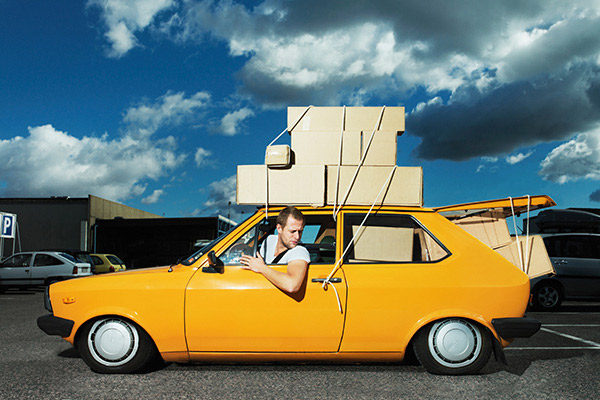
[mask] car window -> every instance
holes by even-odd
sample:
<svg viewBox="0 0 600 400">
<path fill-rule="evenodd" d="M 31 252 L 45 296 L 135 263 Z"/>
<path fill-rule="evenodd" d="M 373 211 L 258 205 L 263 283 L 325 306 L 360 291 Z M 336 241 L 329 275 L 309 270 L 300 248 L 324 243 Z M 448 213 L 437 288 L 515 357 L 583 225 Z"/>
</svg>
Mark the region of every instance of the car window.
<svg viewBox="0 0 600 400">
<path fill-rule="evenodd" d="M 590 239 L 588 236 L 574 235 L 563 235 L 565 236 L 560 236 L 545 238 L 544 242 L 545 242 L 548 253 L 550 257 L 586 258 L 595 258 L 597 257 L 595 253 L 594 248 Z"/>
<path fill-rule="evenodd" d="M 113 264 L 118 265 L 124 264 L 118 257 L 111 255 L 107 255 L 109 256 L 106 256 L 109 261 Z"/>
<path fill-rule="evenodd" d="M 354 236 L 354 242 L 347 250 L 345 262 L 354 263 L 396 263 L 419 262 L 432 262 L 440 260 L 450 253 L 421 225 L 413 217 L 406 215 L 379 214 L 369 216 L 362 227 L 360 226 L 365 216 L 364 214 L 350 214 L 345 216 L 344 223 L 344 249 L 349 244 Z"/>
<path fill-rule="evenodd" d="M 68 260 L 74 263 L 79 262 L 80 262 L 77 258 L 67 253 L 62 253 L 62 252 L 58 254 L 62 257 L 63 257 Z"/>
<path fill-rule="evenodd" d="M 311 260 L 311 264 L 330 264 L 335 262 L 335 249 L 336 227 L 335 222 L 330 214 L 310 215 L 305 215 L 306 221 L 301 241 L 301 245 L 305 247 L 309 252 Z M 271 217 L 266 227 L 259 230 L 259 225 L 264 223 L 263 221 L 251 228 L 225 251 L 219 257 L 225 265 L 240 265 L 239 260 L 242 254 L 251 254 L 255 255 L 259 248 L 265 245 L 265 239 L 270 235 L 277 235 L 276 224 L 276 217 Z"/>
<path fill-rule="evenodd" d="M 99 257 L 98 256 L 94 256 L 92 255 L 91 257 L 94 264 L 95 265 L 99 265 L 103 264 L 103 260 Z"/>
<path fill-rule="evenodd" d="M 34 260 L 34 266 L 45 266 L 60 265 L 64 263 L 62 262 L 55 257 L 45 254 L 36 254 Z"/>
<path fill-rule="evenodd" d="M 29 267 L 32 254 L 17 254 L 5 260 L 0 263 L 1 266 L 6 267 Z"/>
</svg>

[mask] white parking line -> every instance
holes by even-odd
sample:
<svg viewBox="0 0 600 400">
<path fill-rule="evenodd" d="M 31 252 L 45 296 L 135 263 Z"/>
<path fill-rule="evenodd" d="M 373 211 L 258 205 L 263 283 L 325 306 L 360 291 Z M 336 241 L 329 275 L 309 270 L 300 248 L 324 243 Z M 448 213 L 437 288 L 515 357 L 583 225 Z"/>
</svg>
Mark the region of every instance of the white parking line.
<svg viewBox="0 0 600 400">
<path fill-rule="evenodd" d="M 503 349 L 505 350 L 503 351 L 512 350 L 600 350 L 600 347 L 508 347 Z"/>
<path fill-rule="evenodd" d="M 558 335 L 559 336 L 578 341 L 592 346 L 600 348 L 600 344 L 592 341 L 587 340 L 574 336 L 562 333 L 542 327 L 540 330 Z"/>
<path fill-rule="evenodd" d="M 543 324 L 544 327 L 600 327 L 600 324 Z"/>
</svg>

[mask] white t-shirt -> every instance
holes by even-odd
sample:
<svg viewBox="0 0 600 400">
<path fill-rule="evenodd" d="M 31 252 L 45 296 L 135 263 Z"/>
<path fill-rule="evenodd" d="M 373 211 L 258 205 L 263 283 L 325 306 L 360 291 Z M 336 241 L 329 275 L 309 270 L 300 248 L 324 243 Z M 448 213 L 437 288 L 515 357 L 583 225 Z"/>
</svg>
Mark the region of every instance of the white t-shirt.
<svg viewBox="0 0 600 400">
<path fill-rule="evenodd" d="M 301 245 L 297 245 L 297 246 L 293 248 L 288 250 L 280 259 L 277 264 L 287 264 L 291 261 L 300 259 L 310 263 L 310 255 L 307 249 Z M 278 235 L 269 235 L 265 241 L 261 246 L 260 251 L 261 256 L 262 256 L 267 264 L 272 264 L 274 257 L 275 259 L 274 253 L 278 238 Z M 267 254 L 265 257 L 265 243 L 267 246 Z"/>
</svg>

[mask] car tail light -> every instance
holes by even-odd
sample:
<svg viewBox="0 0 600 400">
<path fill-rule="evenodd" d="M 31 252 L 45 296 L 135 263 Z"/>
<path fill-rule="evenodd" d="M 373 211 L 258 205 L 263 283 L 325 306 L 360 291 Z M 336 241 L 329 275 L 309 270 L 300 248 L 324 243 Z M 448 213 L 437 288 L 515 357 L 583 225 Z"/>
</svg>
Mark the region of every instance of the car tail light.
<svg viewBox="0 0 600 400">
<path fill-rule="evenodd" d="M 114 266 L 111 265 L 109 268 L 110 273 L 111 272 L 114 272 L 115 271 Z"/>
<path fill-rule="evenodd" d="M 78 274 L 78 268 L 79 267 L 75 266 L 73 268 L 72 274 L 74 275 Z"/>
</svg>

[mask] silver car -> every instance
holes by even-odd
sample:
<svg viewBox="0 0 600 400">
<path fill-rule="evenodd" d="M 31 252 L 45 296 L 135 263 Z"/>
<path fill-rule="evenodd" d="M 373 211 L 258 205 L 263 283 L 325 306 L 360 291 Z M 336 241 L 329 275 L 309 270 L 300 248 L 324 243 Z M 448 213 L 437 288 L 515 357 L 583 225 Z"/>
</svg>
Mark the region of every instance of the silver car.
<svg viewBox="0 0 600 400">
<path fill-rule="evenodd" d="M 86 263 L 66 253 L 62 252 L 42 251 L 44 252 L 26 252 L 18 253 L 0 262 L 0 292 L 10 287 L 24 287 L 46 285 L 59 281 L 75 277 L 91 275 L 91 267 L 89 263 Z"/>
<path fill-rule="evenodd" d="M 555 276 L 544 276 L 536 278 L 531 281 L 533 306 L 540 310 L 555 310 L 560 306 L 563 300 L 600 300 L 600 234 L 584 233 L 563 233 L 543 235 L 545 245 L 555 270 Z"/>
</svg>

